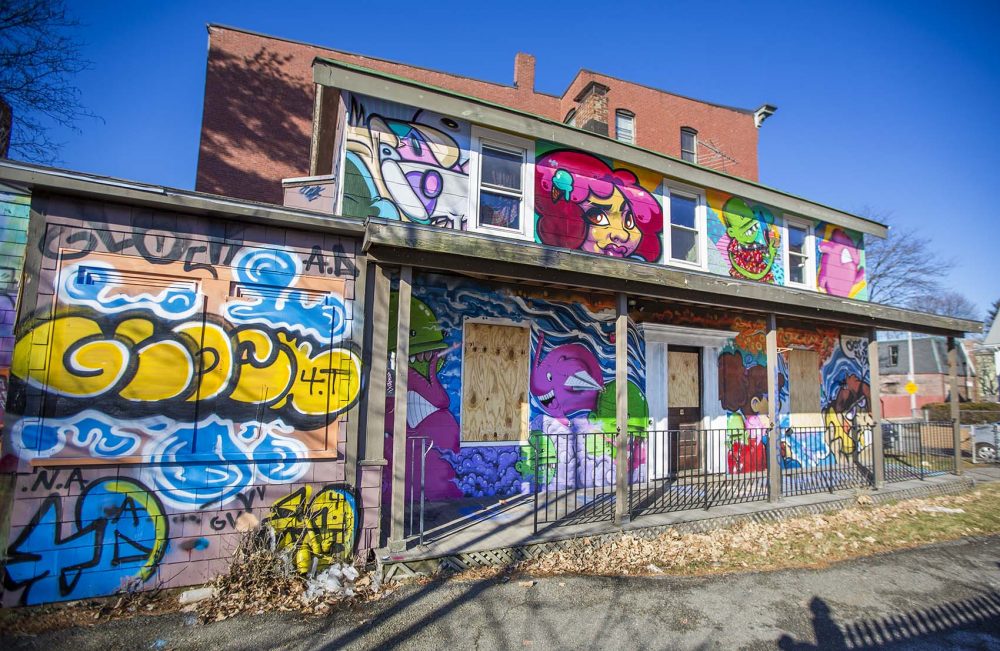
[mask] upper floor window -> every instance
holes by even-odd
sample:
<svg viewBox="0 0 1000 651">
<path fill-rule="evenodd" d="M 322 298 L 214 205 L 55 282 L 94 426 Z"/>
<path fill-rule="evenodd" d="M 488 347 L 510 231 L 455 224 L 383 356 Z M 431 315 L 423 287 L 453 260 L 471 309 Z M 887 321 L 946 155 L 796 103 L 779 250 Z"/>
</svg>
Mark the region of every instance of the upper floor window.
<svg viewBox="0 0 1000 651">
<path fill-rule="evenodd" d="M 615 116 L 615 131 L 617 140 L 630 144 L 634 144 L 634 114 L 630 111 L 622 109 L 617 109 Z"/>
<path fill-rule="evenodd" d="M 704 211 L 704 201 L 701 194 L 693 190 L 670 187 L 666 198 L 668 218 L 666 240 L 667 261 L 684 264 L 701 268 L 704 264 L 705 257 L 703 253 L 705 228 Z"/>
<path fill-rule="evenodd" d="M 509 235 L 513 234 L 525 236 L 533 203 L 532 181 L 533 149 L 530 141 L 500 133 L 479 129 L 473 129 L 473 155 L 471 161 L 470 177 L 474 180 L 476 186 L 469 191 L 472 204 L 470 212 L 475 220 L 472 230 Z"/>
<path fill-rule="evenodd" d="M 812 227 L 806 223 L 786 217 L 785 256 L 786 284 L 811 288 L 815 287 L 814 275 L 815 271 L 814 255 L 815 245 L 813 239 Z"/>
<path fill-rule="evenodd" d="M 693 163 L 697 163 L 697 131 L 689 127 L 682 127 L 680 131 L 681 156 L 682 160 L 688 161 Z"/>
<path fill-rule="evenodd" d="M 564 124 L 575 127 L 576 125 L 576 113 L 577 113 L 576 109 L 571 109 L 564 120 Z"/>
<path fill-rule="evenodd" d="M 889 366 L 897 366 L 899 362 L 899 345 L 891 345 L 888 347 L 889 357 Z"/>
</svg>

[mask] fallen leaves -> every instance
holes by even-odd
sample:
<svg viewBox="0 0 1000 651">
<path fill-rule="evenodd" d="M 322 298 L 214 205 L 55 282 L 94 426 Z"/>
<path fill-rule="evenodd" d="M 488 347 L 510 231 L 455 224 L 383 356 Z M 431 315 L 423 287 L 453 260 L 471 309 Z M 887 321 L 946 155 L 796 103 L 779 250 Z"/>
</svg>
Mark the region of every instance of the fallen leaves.
<svg viewBox="0 0 1000 651">
<path fill-rule="evenodd" d="M 918 499 L 877 506 L 869 495 L 860 494 L 854 507 L 839 511 L 767 523 L 744 521 L 734 526 L 705 533 L 684 533 L 673 528 L 652 537 L 632 532 L 621 534 L 606 542 L 585 538 L 569 542 L 560 549 L 524 562 L 516 569 L 535 574 L 573 573 L 607 575 L 679 573 L 749 569 L 774 569 L 826 563 L 852 556 L 966 535 L 982 527 L 964 526 L 943 530 L 927 529 L 926 520 L 943 520 L 967 514 L 961 505 L 979 504 L 979 510 L 990 514 L 990 531 L 1000 531 L 1000 518 L 992 504 L 1000 494 L 1000 487 L 990 487 L 989 492 L 995 498 L 984 500 L 981 491 L 952 496 Z"/>
</svg>

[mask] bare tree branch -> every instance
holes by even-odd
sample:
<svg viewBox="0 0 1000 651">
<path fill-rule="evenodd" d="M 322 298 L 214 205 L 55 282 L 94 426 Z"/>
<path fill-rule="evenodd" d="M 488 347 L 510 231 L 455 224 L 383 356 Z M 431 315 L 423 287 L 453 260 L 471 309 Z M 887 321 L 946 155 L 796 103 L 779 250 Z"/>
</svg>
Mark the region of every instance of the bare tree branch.
<svg viewBox="0 0 1000 651">
<path fill-rule="evenodd" d="M 66 33 L 79 26 L 78 22 L 67 14 L 63 0 L 0 0 L 0 99 L 10 107 L 13 117 L 10 138 L 10 154 L 26 160 L 41 162 L 55 162 L 60 145 L 51 139 L 49 132 L 52 127 L 60 126 L 79 132 L 77 125 L 80 119 L 97 117 L 82 104 L 80 90 L 70 82 L 72 76 L 90 67 L 91 63 L 80 56 L 81 43 Z"/>
<path fill-rule="evenodd" d="M 865 238 L 866 274 L 870 300 L 874 302 L 906 307 L 919 307 L 915 302 L 923 297 L 937 293 L 942 289 L 940 278 L 946 275 L 956 264 L 954 259 L 944 257 L 935 250 L 930 239 L 922 236 L 916 230 L 908 229 L 897 223 L 892 214 L 865 209 L 860 214 L 889 225 L 889 234 L 887 238 Z"/>
<path fill-rule="evenodd" d="M 941 315 L 972 320 L 978 320 L 982 317 L 977 305 L 960 292 L 950 291 L 938 291 L 933 294 L 917 297 L 909 307 L 923 311 Z"/>
</svg>

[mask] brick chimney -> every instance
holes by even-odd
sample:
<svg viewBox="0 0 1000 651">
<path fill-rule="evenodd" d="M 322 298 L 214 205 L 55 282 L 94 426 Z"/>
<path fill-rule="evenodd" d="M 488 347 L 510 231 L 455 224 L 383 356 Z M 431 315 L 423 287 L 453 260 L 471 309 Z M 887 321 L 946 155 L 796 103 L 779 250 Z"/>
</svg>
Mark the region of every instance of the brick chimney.
<svg viewBox="0 0 1000 651">
<path fill-rule="evenodd" d="M 575 122 L 578 127 L 605 136 L 609 135 L 608 112 L 608 102 L 607 95 L 609 88 L 599 83 L 590 81 L 573 100 L 578 103 L 575 118 Z"/>
<path fill-rule="evenodd" d="M 520 52 L 515 55 L 514 82 L 514 86 L 523 92 L 534 93 L 535 69 L 535 57 L 530 54 Z"/>
</svg>

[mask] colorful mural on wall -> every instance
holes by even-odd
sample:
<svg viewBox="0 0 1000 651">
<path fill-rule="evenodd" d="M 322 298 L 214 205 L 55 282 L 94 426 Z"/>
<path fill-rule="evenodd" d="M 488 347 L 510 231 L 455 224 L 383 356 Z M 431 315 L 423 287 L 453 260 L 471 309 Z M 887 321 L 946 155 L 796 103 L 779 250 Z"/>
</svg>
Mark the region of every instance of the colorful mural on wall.
<svg viewBox="0 0 1000 651">
<path fill-rule="evenodd" d="M 850 463 L 853 455 L 869 447 L 872 440 L 872 430 L 870 374 L 866 338 L 839 334 L 834 329 L 822 328 L 815 331 L 786 330 L 779 332 L 779 347 L 793 341 L 819 353 L 820 403 L 821 422 L 814 428 L 806 428 L 800 431 L 789 429 L 789 416 L 786 409 L 781 411 L 779 422 L 783 431 L 780 452 L 782 466 L 788 468 L 807 468 Z"/>
<path fill-rule="evenodd" d="M 717 273 L 726 273 L 732 277 L 776 284 L 785 284 L 781 255 L 781 232 L 771 209 L 759 204 L 753 204 L 739 197 L 710 190 L 706 194 L 708 209 L 708 234 L 710 239 L 709 268 Z"/>
<path fill-rule="evenodd" d="M 462 229 L 468 226 L 470 179 L 471 124 L 462 120 L 359 95 L 350 95 L 347 127 L 342 214 L 362 218 L 370 216 Z M 607 256 L 657 262 L 662 258 L 665 217 L 662 206 L 666 192 L 662 175 L 621 162 L 539 140 L 535 147 L 534 238 L 538 243 Z M 713 273 L 773 284 L 785 285 L 782 243 L 782 216 L 774 208 L 707 188 L 708 270 Z M 815 224 L 815 281 L 820 292 L 867 300 L 863 235 L 825 223 Z"/>
<path fill-rule="evenodd" d="M 818 265 L 817 282 L 819 290 L 834 295 L 863 300 L 867 300 L 868 294 L 865 276 L 865 260 L 862 234 L 827 224 L 823 224 L 816 228 Z"/>
<path fill-rule="evenodd" d="M 413 289 L 407 437 L 428 436 L 436 443 L 428 458 L 426 494 L 430 501 L 462 498 L 507 497 L 529 490 L 535 480 L 534 449 L 544 449 L 542 464 L 551 456 L 561 468 L 569 468 L 571 477 L 546 475 L 542 481 L 603 483 L 613 481 L 614 383 L 614 313 L 611 304 L 598 304 L 581 295 L 569 294 L 556 300 L 544 297 L 541 292 L 518 291 L 440 275 L 420 274 L 414 280 Z M 463 324 L 466 319 L 491 320 L 508 323 L 529 323 L 531 330 L 531 366 L 524 380 L 529 387 L 530 442 L 464 446 L 460 445 L 462 349 Z M 630 329 L 628 342 L 631 360 L 629 394 L 632 414 L 644 425 L 646 408 L 643 392 L 643 354 L 637 331 Z M 441 427 L 425 427 L 426 419 L 434 417 Z M 391 432 L 387 432 L 386 451 L 391 450 Z M 560 442 L 573 441 L 572 447 Z"/>
<path fill-rule="evenodd" d="M 2 426 L 9 382 L 9 373 L 15 340 L 14 329 L 21 276 L 24 260 L 30 211 L 30 196 L 0 185 L 0 429 Z"/>
<path fill-rule="evenodd" d="M 349 487 L 327 482 L 344 481 L 342 416 L 357 400 L 361 386 L 361 359 L 351 339 L 349 291 L 356 269 L 324 244 L 300 247 L 186 240 L 174 233 L 70 228 L 50 225 L 40 246 L 44 257 L 37 304 L 19 321 L 12 359 L 8 424 L 3 443 L 5 470 L 16 472 L 7 565 L 3 577 L 5 605 L 77 599 L 162 583 L 180 585 L 203 582 L 225 568 L 236 537 L 263 521 L 273 532 L 276 547 L 295 546 L 291 554 L 302 572 L 352 556 L 359 540 L 360 507 Z"/>
<path fill-rule="evenodd" d="M 362 218 L 371 216 L 465 230 L 469 201 L 469 168 L 470 124 L 434 113 L 354 94 L 350 98 L 346 145 L 342 214 Z"/>
<path fill-rule="evenodd" d="M 581 151 L 558 149 L 541 142 L 536 146 L 535 180 L 535 239 L 543 244 L 614 257 L 631 258 L 652 262 L 660 261 L 662 247 L 663 215 L 661 205 L 654 195 L 662 179 L 643 171 Z"/>
</svg>

